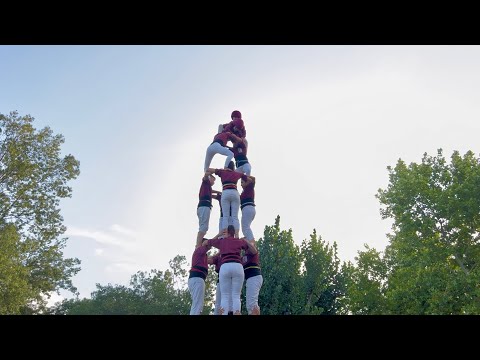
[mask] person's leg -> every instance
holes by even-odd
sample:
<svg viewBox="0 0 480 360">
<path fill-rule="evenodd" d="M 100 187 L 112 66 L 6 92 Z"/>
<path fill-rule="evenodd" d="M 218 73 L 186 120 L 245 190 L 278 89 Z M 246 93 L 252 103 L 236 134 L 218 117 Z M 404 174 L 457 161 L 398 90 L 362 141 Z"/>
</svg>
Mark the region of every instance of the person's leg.
<svg viewBox="0 0 480 360">
<path fill-rule="evenodd" d="M 197 247 L 201 246 L 203 239 L 207 232 L 209 227 L 209 221 L 211 209 L 207 206 L 201 206 L 197 208 L 197 216 L 199 220 L 199 230 L 197 234 L 196 244 L 196 248 Z"/>
<path fill-rule="evenodd" d="M 232 274 L 231 263 L 226 263 L 221 265 L 219 273 L 219 278 L 221 294 L 221 305 L 219 311 L 220 315 L 228 315 L 228 312 L 231 295 L 232 283 Z"/>
<path fill-rule="evenodd" d="M 239 194 L 237 190 L 229 190 L 229 199 L 231 206 L 231 213 L 234 229 L 235 227 L 235 231 L 237 238 L 240 228 L 240 223 L 238 215 L 239 214 L 240 204 L 240 198 Z"/>
<path fill-rule="evenodd" d="M 233 315 L 241 315 L 241 293 L 243 285 L 244 279 L 244 273 L 243 266 L 239 263 L 229 263 L 233 265 L 232 274 L 232 285 L 231 289 L 232 293 L 232 307 Z"/>
<path fill-rule="evenodd" d="M 220 150 L 219 148 L 218 153 L 219 153 L 226 156 L 226 161 L 225 159 L 224 167 L 225 169 L 229 167 L 228 166 L 231 160 L 233 159 L 234 155 L 232 151 L 226 147 L 219 146 L 223 149 Z"/>
<path fill-rule="evenodd" d="M 247 163 L 235 169 L 235 172 L 244 173 L 242 174 L 250 175 L 251 173 L 251 167 L 250 163 Z"/>
<path fill-rule="evenodd" d="M 241 209 L 242 213 L 241 223 L 243 236 L 248 240 L 250 241 L 254 240 L 254 237 L 253 232 L 251 229 L 251 224 L 254 218 L 255 218 L 256 212 L 255 206 L 250 205 L 246 205 L 242 210 Z"/>
<path fill-rule="evenodd" d="M 217 146 L 215 145 L 221 146 L 220 144 L 216 143 L 211 143 L 207 148 L 205 157 L 204 168 L 204 172 L 206 172 L 209 167 L 214 156 L 217 152 Z"/>
<path fill-rule="evenodd" d="M 190 315 L 201 315 L 204 306 L 205 286 L 205 282 L 202 278 L 198 277 L 188 278 L 188 286 L 190 294 L 192 299 L 192 303 L 190 311 Z"/>
<path fill-rule="evenodd" d="M 223 211 L 223 209 L 231 209 L 231 197 L 235 195 L 231 193 L 237 192 L 235 193 L 239 194 L 237 193 L 239 192 L 233 189 L 227 189 L 222 192 L 221 203 L 222 211 L 223 215 L 221 225 L 221 231 L 222 231 L 228 228 L 229 222 L 229 218 L 230 216 L 229 211 Z"/>
<path fill-rule="evenodd" d="M 251 175 L 251 165 L 252 164 L 248 163 L 244 165 L 244 173 L 249 176 Z"/>
<path fill-rule="evenodd" d="M 249 315 L 260 315 L 260 309 L 258 303 L 258 298 L 261 287 L 263 283 L 263 275 L 258 275 L 249 278 L 246 282 L 246 304 L 247 310 Z"/>
<path fill-rule="evenodd" d="M 215 305 L 214 311 L 214 315 L 220 315 L 219 310 L 221 306 L 221 291 L 220 287 L 219 282 L 217 282 L 216 287 Z"/>
</svg>

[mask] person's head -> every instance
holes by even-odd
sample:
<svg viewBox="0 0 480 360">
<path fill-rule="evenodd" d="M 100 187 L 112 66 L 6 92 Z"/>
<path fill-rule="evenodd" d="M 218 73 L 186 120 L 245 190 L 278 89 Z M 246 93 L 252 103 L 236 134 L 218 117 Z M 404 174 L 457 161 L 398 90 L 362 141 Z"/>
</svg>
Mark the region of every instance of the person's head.
<svg viewBox="0 0 480 360">
<path fill-rule="evenodd" d="M 212 175 L 210 173 L 209 177 L 210 185 L 213 186 L 215 182 L 216 178 Z"/>
<path fill-rule="evenodd" d="M 241 112 L 237 110 L 234 110 L 231 115 L 231 118 L 232 120 L 237 119 L 241 119 L 242 117 Z"/>
<path fill-rule="evenodd" d="M 228 225 L 227 231 L 228 235 L 230 235 L 232 237 L 236 236 L 235 235 L 235 229 L 233 225 Z"/>
<path fill-rule="evenodd" d="M 228 168 L 232 170 L 232 171 L 235 170 L 235 165 L 233 161 L 230 161 L 229 165 L 228 163 Z"/>
<path fill-rule="evenodd" d="M 245 188 L 246 181 L 243 179 L 241 179 L 241 187 L 244 188 Z"/>
</svg>

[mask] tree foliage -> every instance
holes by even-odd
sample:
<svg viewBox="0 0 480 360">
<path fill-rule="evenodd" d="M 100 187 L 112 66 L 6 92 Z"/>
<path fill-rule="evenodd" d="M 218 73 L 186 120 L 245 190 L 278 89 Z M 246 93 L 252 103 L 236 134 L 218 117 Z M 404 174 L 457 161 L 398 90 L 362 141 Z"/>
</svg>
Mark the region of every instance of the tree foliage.
<svg viewBox="0 0 480 360">
<path fill-rule="evenodd" d="M 64 139 L 61 134 L 54 135 L 49 126 L 37 131 L 33 126 L 34 117 L 28 116 L 19 116 L 17 112 L 12 112 L 8 115 L 0 114 L 0 237 L 6 242 L 0 246 L 8 248 L 13 257 L 3 257 L 0 266 L 4 270 L 5 279 L 17 278 L 18 288 L 12 288 L 13 283 L 7 280 L 1 284 L 0 292 L 12 294 L 0 308 L 7 313 L 17 313 L 21 308 L 40 309 L 45 305 L 45 295 L 61 288 L 76 292 L 70 278 L 79 271 L 79 259 L 63 258 L 63 249 L 66 244 L 66 238 L 60 238 L 66 229 L 60 212 L 59 203 L 62 198 L 71 197 L 72 188 L 66 184 L 79 175 L 79 162 L 71 155 L 61 156 L 60 152 Z M 7 266 L 8 262 L 22 265 L 24 269 L 19 272 L 16 266 Z M 19 290 L 22 295 L 14 296 Z"/>
<path fill-rule="evenodd" d="M 266 226 L 264 232 L 264 237 L 259 239 L 257 243 L 258 248 L 261 258 L 262 274 L 264 278 L 264 282 L 259 295 L 259 304 L 262 314 L 295 314 L 300 313 L 303 306 L 300 301 L 300 271 L 301 261 L 299 248 L 293 241 L 291 228 L 290 231 L 280 230 L 280 218 L 278 215 L 273 226 Z"/>
<path fill-rule="evenodd" d="M 389 184 L 387 190 L 378 190 L 377 197 L 383 206 L 381 213 L 383 218 L 393 218 L 393 231 L 387 251 L 388 255 L 386 262 L 389 268 L 387 299 L 391 314 L 458 314 L 479 312 L 478 284 L 480 283 L 478 265 L 480 261 L 479 234 L 480 226 L 480 162 L 470 150 L 462 157 L 458 151 L 454 151 L 449 165 L 440 148 L 435 156 L 430 156 L 425 153 L 420 164 L 412 163 L 408 166 L 400 159 L 394 168 L 389 167 Z"/>
<path fill-rule="evenodd" d="M 341 300 L 345 295 L 346 285 L 345 273 L 337 253 L 337 245 L 335 242 L 331 246 L 319 236 L 318 237 L 315 228 L 308 241 L 304 240 L 301 246 L 301 258 L 303 262 L 302 282 L 303 286 L 302 289 L 304 308 L 303 313 L 311 315 L 316 314 L 334 315 L 341 312 L 342 303 Z"/>
</svg>

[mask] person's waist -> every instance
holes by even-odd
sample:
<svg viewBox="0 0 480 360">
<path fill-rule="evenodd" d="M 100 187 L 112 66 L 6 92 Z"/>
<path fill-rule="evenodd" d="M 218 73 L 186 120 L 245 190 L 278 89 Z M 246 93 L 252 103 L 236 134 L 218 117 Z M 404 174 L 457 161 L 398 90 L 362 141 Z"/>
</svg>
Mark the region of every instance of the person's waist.
<svg viewBox="0 0 480 360">
<path fill-rule="evenodd" d="M 256 267 L 252 268 L 244 269 L 244 273 L 245 279 L 246 280 L 249 278 L 260 275 L 262 275 L 260 267 Z"/>
<path fill-rule="evenodd" d="M 222 186 L 223 190 L 233 189 L 237 190 L 237 187 L 236 183 L 232 182 L 224 182 L 223 184 L 222 182 Z"/>
<path fill-rule="evenodd" d="M 198 203 L 198 206 L 196 207 L 203 207 L 203 206 L 212 208 L 211 200 L 207 199 L 200 199 Z"/>
<path fill-rule="evenodd" d="M 254 198 L 244 198 L 246 199 L 241 199 L 241 208 L 242 208 L 249 205 L 254 206 L 255 206 Z"/>
<path fill-rule="evenodd" d="M 240 162 L 244 162 L 244 163 L 248 162 L 248 159 L 246 155 L 242 154 L 236 154 L 238 155 L 234 157 L 236 162 L 238 163 Z"/>
<path fill-rule="evenodd" d="M 200 277 L 205 280 L 208 274 L 208 269 L 205 268 L 200 266 L 192 266 L 192 267 L 190 270 L 189 278 Z"/>
<path fill-rule="evenodd" d="M 223 262 L 223 264 L 228 263 L 241 263 L 241 260 L 240 259 L 234 260 L 236 259 L 230 259 L 232 260 L 227 260 Z"/>
<path fill-rule="evenodd" d="M 220 139 L 218 139 L 214 140 L 211 144 L 218 143 L 223 147 L 225 147 L 225 146 L 224 142 Z"/>
</svg>

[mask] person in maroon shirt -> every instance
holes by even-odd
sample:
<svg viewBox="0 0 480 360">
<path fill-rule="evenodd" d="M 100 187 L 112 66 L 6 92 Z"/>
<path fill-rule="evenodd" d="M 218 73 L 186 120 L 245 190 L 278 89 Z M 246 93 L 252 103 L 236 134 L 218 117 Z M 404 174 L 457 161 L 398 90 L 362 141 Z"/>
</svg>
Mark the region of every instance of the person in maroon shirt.
<svg viewBox="0 0 480 360">
<path fill-rule="evenodd" d="M 231 161 L 228 165 L 228 169 L 217 169 L 209 168 L 206 173 L 212 174 L 214 173 L 221 178 L 223 189 L 221 199 L 221 206 L 222 210 L 230 208 L 232 220 L 236 235 L 238 237 L 240 227 L 240 223 L 238 215 L 240 207 L 240 196 L 237 189 L 237 183 L 240 178 L 247 180 L 247 176 L 243 174 L 234 171 L 234 163 Z M 222 225 L 222 230 L 227 229 L 228 223 L 228 215 L 223 210 Z"/>
<path fill-rule="evenodd" d="M 199 222 L 199 229 L 197 235 L 196 243 L 196 247 L 200 246 L 203 238 L 206 234 L 208 230 L 209 226 L 209 222 L 212 205 L 212 187 L 215 182 L 215 175 L 205 173 L 202 179 L 202 183 L 199 192 L 199 201 L 197 207 L 197 215 Z"/>
<path fill-rule="evenodd" d="M 205 288 L 205 280 L 208 274 L 207 252 L 212 247 L 209 245 L 201 245 L 194 250 L 192 257 L 192 266 L 189 272 L 188 287 L 191 296 L 192 302 L 190 311 L 190 315 L 201 315 L 204 306 Z"/>
<path fill-rule="evenodd" d="M 231 115 L 231 119 L 232 119 L 229 123 L 223 124 L 223 131 L 228 131 L 232 132 L 236 135 L 241 138 L 246 138 L 246 130 L 244 125 L 244 121 L 242 119 L 242 115 L 240 111 L 236 110 L 234 110 Z"/>
<path fill-rule="evenodd" d="M 228 236 L 223 238 L 209 239 L 203 241 L 202 245 L 212 246 L 219 249 L 220 257 L 219 281 L 221 293 L 221 304 L 219 312 L 223 315 L 228 315 L 229 305 L 231 300 L 233 315 L 241 315 L 241 303 L 240 296 L 244 279 L 244 270 L 241 261 L 241 249 L 245 250 L 249 249 L 252 254 L 256 253 L 256 249 L 252 243 L 242 239 L 235 238 L 235 228 L 231 225 L 227 228 Z"/>
<path fill-rule="evenodd" d="M 259 255 L 258 251 L 254 254 L 247 250 L 242 260 L 244 271 L 246 286 L 246 303 L 247 311 L 249 315 L 260 315 L 260 308 L 258 302 L 259 293 L 263 283 L 263 277 L 261 271 Z M 256 243 L 253 240 L 252 243 Z"/>
<path fill-rule="evenodd" d="M 204 171 L 207 171 L 213 158 L 215 154 L 221 154 L 226 156 L 225 165 L 224 167 L 226 168 L 232 159 L 234 155 L 232 151 L 226 146 L 231 137 L 232 132 L 228 131 L 223 131 L 223 132 L 216 134 L 212 143 L 208 147 L 206 151 L 204 166 Z"/>
<path fill-rule="evenodd" d="M 256 214 L 255 200 L 255 177 L 251 176 L 248 176 L 246 182 L 243 178 L 241 181 L 241 185 L 243 189 L 240 198 L 240 204 L 242 215 L 241 224 L 243 236 L 249 241 L 254 241 L 255 239 L 251 228 L 251 224 L 254 219 Z"/>
<path fill-rule="evenodd" d="M 231 135 L 233 146 L 228 148 L 233 152 L 235 161 L 236 168 L 235 171 L 243 173 L 247 175 L 251 175 L 251 165 L 247 157 L 247 147 L 244 139 L 233 134 Z"/>
</svg>

